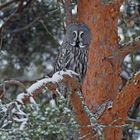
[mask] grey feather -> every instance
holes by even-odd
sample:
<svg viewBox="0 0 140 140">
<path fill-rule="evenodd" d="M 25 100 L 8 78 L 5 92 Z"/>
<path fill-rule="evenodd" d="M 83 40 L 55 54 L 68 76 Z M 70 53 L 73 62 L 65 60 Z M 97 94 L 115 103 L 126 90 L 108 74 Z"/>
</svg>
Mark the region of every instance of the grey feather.
<svg viewBox="0 0 140 140">
<path fill-rule="evenodd" d="M 72 24 L 68 26 L 66 30 L 66 34 L 61 47 L 60 47 L 58 55 L 56 59 L 55 70 L 55 72 L 58 71 L 67 69 L 72 70 L 79 74 L 79 81 L 82 83 L 86 74 L 88 59 L 88 50 L 90 43 L 91 39 L 91 35 L 90 31 L 86 25 L 82 24 Z"/>
</svg>

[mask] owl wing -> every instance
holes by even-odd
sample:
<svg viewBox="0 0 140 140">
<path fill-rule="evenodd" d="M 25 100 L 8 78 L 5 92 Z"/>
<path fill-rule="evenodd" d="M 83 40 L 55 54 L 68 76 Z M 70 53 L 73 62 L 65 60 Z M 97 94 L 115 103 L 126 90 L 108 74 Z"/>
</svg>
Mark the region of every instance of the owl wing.
<svg viewBox="0 0 140 140">
<path fill-rule="evenodd" d="M 59 52 L 56 58 L 55 68 L 55 72 L 58 71 L 62 70 L 67 69 L 73 70 L 74 59 L 74 55 L 72 49 L 71 51 L 72 48 L 69 44 L 65 43 L 63 43 L 59 50 Z"/>
<path fill-rule="evenodd" d="M 64 64 L 65 64 L 64 61 L 66 54 L 66 49 L 62 43 L 62 46 L 60 46 L 57 57 L 56 58 L 56 62 L 54 68 L 54 72 L 56 72 L 61 70 L 65 67 Z"/>
</svg>

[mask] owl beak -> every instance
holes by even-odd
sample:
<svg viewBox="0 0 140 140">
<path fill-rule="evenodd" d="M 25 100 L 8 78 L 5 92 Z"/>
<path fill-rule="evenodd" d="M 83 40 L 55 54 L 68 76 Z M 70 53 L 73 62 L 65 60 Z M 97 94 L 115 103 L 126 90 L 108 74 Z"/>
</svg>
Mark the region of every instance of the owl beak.
<svg viewBox="0 0 140 140">
<path fill-rule="evenodd" d="M 78 37 L 76 41 L 76 46 L 78 46 L 80 42 L 79 41 Z"/>
</svg>

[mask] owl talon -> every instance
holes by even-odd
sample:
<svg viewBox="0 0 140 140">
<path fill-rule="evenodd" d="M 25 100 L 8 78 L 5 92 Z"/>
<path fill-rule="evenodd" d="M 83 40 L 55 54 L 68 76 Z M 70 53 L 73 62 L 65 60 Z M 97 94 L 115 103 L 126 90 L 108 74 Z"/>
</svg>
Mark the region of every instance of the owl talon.
<svg viewBox="0 0 140 140">
<path fill-rule="evenodd" d="M 60 76 L 60 71 L 58 73 Z"/>
<path fill-rule="evenodd" d="M 67 69 L 65 68 L 63 70 L 65 73 Z"/>
</svg>

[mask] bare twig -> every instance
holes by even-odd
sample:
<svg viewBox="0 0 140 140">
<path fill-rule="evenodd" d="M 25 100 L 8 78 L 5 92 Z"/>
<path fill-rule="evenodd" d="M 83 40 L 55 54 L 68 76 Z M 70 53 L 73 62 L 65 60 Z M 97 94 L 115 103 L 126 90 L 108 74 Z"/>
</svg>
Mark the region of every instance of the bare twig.
<svg viewBox="0 0 140 140">
<path fill-rule="evenodd" d="M 50 33 L 50 32 L 45 24 L 43 20 L 40 20 L 40 22 L 43 26 L 47 33 L 53 38 L 55 37 Z"/>
<path fill-rule="evenodd" d="M 8 1 L 8 2 L 3 4 L 0 6 L 0 10 L 2 10 L 2 9 L 7 7 L 15 2 L 18 2 L 20 0 L 10 0 L 12 1 Z"/>
<path fill-rule="evenodd" d="M 3 38 L 2 33 L 1 31 L 0 38 L 0 51 L 2 48 L 3 42 Z"/>
<path fill-rule="evenodd" d="M 127 121 L 131 123 L 132 123 L 132 122 L 140 125 L 140 120 L 131 118 L 128 118 Z"/>
<path fill-rule="evenodd" d="M 70 24 L 71 22 L 72 24 L 72 12 L 70 8 L 71 4 L 71 0 L 64 0 L 66 1 L 62 0 L 59 0 L 59 3 L 60 1 L 63 5 L 66 17 L 66 26 Z"/>
<path fill-rule="evenodd" d="M 3 84 L 0 84 L 0 87 L 4 87 L 8 85 L 17 85 L 21 88 L 22 88 L 25 93 L 27 92 L 25 87 L 24 84 L 23 84 L 20 82 L 16 80 L 7 80 L 6 82 L 5 80 Z"/>
<path fill-rule="evenodd" d="M 124 57 L 130 53 L 132 53 L 136 51 L 136 50 L 140 48 L 140 36 L 136 37 L 133 41 L 126 42 L 128 43 L 121 44 L 118 46 L 120 46 L 120 50 L 119 48 L 118 51 L 113 52 L 115 55 L 112 55 L 107 58 L 106 59 L 112 63 L 112 58 L 114 58 L 114 56 L 117 56 L 118 57 L 119 55 L 120 59 L 120 64 L 122 64 L 122 62 L 124 59 Z"/>
<path fill-rule="evenodd" d="M 60 44 L 54 37 L 50 32 L 42 19 L 41 18 L 40 22 L 46 31 L 55 42 L 56 42 L 57 46 L 62 46 Z"/>
<path fill-rule="evenodd" d="M 36 17 L 38 18 L 34 18 L 36 19 L 34 20 L 27 25 L 21 28 L 16 29 L 10 32 L 10 33 L 14 33 L 21 32 L 28 29 L 29 28 L 33 26 L 36 22 L 40 20 L 40 17 Z"/>
<path fill-rule="evenodd" d="M 0 32 L 5 31 L 3 29 L 10 24 L 12 20 L 16 18 L 20 15 L 22 14 L 20 13 L 22 13 L 24 8 L 29 5 L 32 0 L 29 0 L 24 6 L 23 2 L 24 4 L 24 0 L 21 0 L 17 8 L 14 13 L 10 14 L 12 15 L 10 16 L 9 17 L 4 23 L 0 29 Z"/>
</svg>

